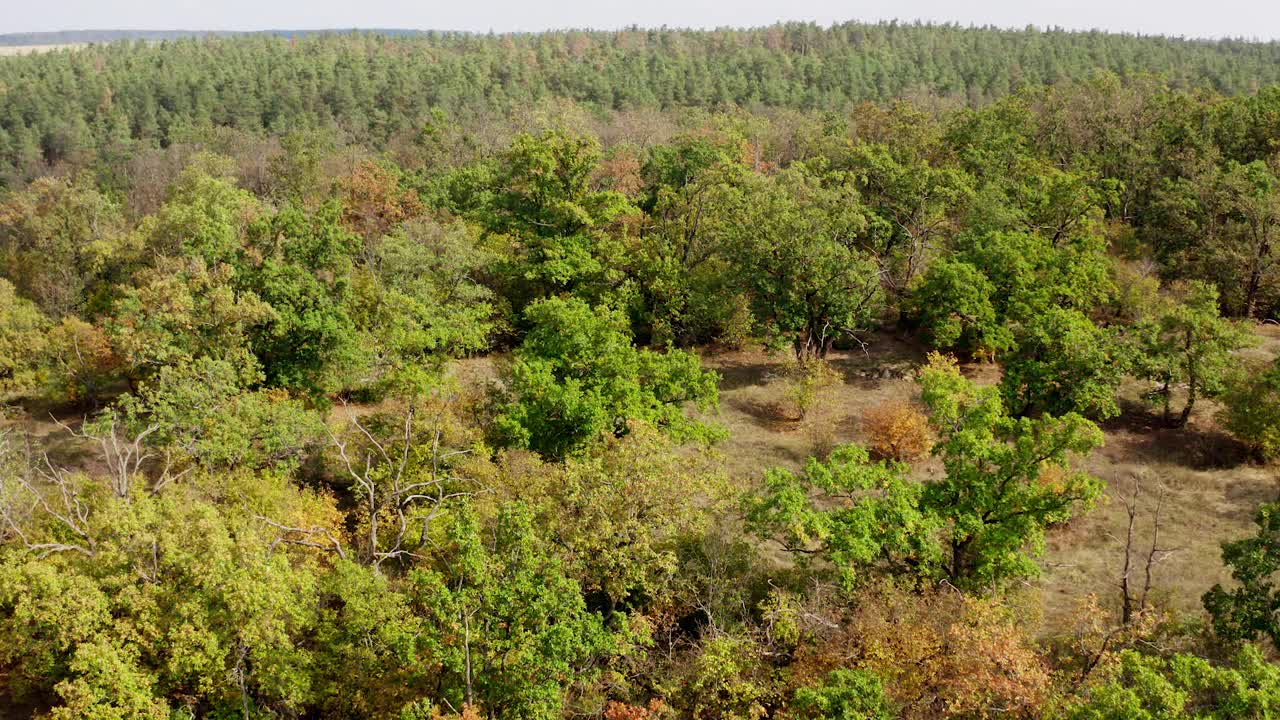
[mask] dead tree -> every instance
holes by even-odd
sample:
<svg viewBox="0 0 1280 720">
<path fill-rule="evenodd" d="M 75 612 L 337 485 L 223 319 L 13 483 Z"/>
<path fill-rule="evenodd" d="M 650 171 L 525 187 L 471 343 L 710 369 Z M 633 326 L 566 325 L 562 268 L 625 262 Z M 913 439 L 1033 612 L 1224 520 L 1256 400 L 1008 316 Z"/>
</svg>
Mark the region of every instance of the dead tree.
<svg viewBox="0 0 1280 720">
<path fill-rule="evenodd" d="M 352 440 L 340 438 L 330 430 L 330 437 L 368 519 L 366 538 L 367 548 L 362 559 L 376 569 L 389 559 L 417 558 L 416 550 L 426 543 L 430 526 L 449 500 L 472 494 L 455 488 L 461 480 L 447 471 L 447 463 L 452 458 L 470 453 L 470 449 L 446 450 L 441 448 L 442 430 L 439 425 L 431 432 L 429 457 L 424 464 L 415 456 L 415 428 L 416 408 L 410 407 L 405 412 L 398 437 L 380 440 L 358 417 L 350 421 L 364 447 L 356 447 Z M 393 520 L 390 529 L 382 528 L 382 520 L 387 514 Z"/>
<path fill-rule="evenodd" d="M 1124 558 L 1119 585 L 1122 594 L 1121 619 L 1123 625 L 1129 625 L 1135 616 L 1145 611 L 1153 584 L 1153 572 L 1156 565 L 1172 556 L 1178 548 L 1160 548 L 1160 536 L 1163 507 L 1167 491 L 1163 484 L 1159 486 L 1155 496 L 1155 504 L 1151 514 L 1151 539 L 1143 563 L 1143 577 L 1140 589 L 1136 589 L 1133 576 L 1135 571 L 1134 555 L 1137 550 L 1136 530 L 1141 509 L 1144 475 L 1136 474 L 1133 479 L 1133 485 L 1130 495 L 1118 497 L 1126 509 L 1127 523 L 1124 544 Z"/>
</svg>

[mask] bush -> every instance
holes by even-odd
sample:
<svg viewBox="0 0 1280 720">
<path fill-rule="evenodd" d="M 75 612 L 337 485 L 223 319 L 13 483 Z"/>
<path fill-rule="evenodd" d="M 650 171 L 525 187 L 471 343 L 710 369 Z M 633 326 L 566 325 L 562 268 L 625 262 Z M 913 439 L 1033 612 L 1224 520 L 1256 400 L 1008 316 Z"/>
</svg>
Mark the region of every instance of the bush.
<svg viewBox="0 0 1280 720">
<path fill-rule="evenodd" d="M 802 420 L 808 418 L 810 414 L 820 406 L 824 390 L 839 384 L 840 380 L 839 373 L 824 360 L 819 358 L 808 358 L 791 362 L 785 369 L 786 383 L 786 393 L 794 408 L 797 417 Z"/>
<path fill-rule="evenodd" d="M 1251 372 L 1242 372 L 1229 380 L 1227 389 L 1222 397 L 1223 407 L 1217 418 L 1231 434 L 1247 445 L 1263 459 L 1272 460 L 1280 456 L 1280 362 L 1268 368 L 1258 369 Z"/>
<path fill-rule="evenodd" d="M 871 448 L 882 458 L 897 461 L 911 461 L 922 457 L 931 447 L 933 439 L 927 416 L 913 405 L 903 402 L 885 402 L 869 410 L 862 420 L 862 426 Z"/>
</svg>

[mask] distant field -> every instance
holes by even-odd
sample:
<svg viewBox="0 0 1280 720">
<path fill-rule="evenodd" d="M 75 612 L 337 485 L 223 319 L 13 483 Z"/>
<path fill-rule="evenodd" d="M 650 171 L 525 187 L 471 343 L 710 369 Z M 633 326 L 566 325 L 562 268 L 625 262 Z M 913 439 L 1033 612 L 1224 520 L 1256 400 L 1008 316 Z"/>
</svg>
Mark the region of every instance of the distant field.
<svg viewBox="0 0 1280 720">
<path fill-rule="evenodd" d="M 20 55 L 64 49 L 77 49 L 85 46 L 85 43 L 70 43 L 66 44 L 29 45 L 21 46 L 0 46 L 0 57 Z"/>
</svg>

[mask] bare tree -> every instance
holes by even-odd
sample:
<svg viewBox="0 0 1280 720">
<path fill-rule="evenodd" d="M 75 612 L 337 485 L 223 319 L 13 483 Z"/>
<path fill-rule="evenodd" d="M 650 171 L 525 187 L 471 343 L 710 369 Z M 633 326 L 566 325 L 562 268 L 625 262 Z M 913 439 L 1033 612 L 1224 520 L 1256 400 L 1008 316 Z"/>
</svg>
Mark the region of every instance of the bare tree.
<svg viewBox="0 0 1280 720">
<path fill-rule="evenodd" d="M 153 423 L 131 437 L 113 414 L 107 414 L 87 430 L 85 422 L 78 431 L 60 420 L 54 419 L 56 423 L 74 437 L 95 443 L 108 470 L 108 476 L 112 490 L 117 497 L 128 499 L 134 479 L 145 477 L 144 468 L 154 460 L 161 460 L 149 491 L 158 492 L 164 487 L 186 475 L 194 466 L 190 466 L 179 472 L 175 472 L 175 454 L 169 450 L 159 451 L 146 442 L 161 427 Z"/>
<path fill-rule="evenodd" d="M 441 447 L 443 432 L 438 422 L 430 437 L 430 455 L 425 464 L 415 457 L 415 437 L 414 426 L 417 410 L 411 405 L 404 413 L 398 437 L 381 440 L 356 416 L 350 422 L 363 446 L 330 432 L 330 438 L 368 516 L 367 547 L 363 560 L 378 569 L 385 560 L 419 557 L 415 551 L 426 543 L 430 525 L 448 501 L 472 493 L 455 489 L 460 479 L 447 471 L 450 458 L 471 453 L 468 449 L 446 450 Z M 392 527 L 384 529 L 381 521 L 389 513 L 393 519 Z"/>
<path fill-rule="evenodd" d="M 1153 573 L 1155 566 L 1177 552 L 1177 548 L 1161 548 L 1159 544 L 1163 509 L 1167 489 L 1161 484 L 1155 493 L 1155 505 L 1151 512 L 1151 538 L 1143 564 L 1143 579 L 1140 589 L 1136 589 L 1133 575 L 1136 570 L 1134 556 L 1137 551 L 1136 532 L 1141 506 L 1145 474 L 1134 474 L 1132 489 L 1129 495 L 1117 498 L 1126 508 L 1127 522 L 1124 544 L 1124 558 L 1119 585 L 1122 593 L 1122 624 L 1127 625 L 1131 623 L 1135 615 L 1145 611 L 1153 584 Z"/>
<path fill-rule="evenodd" d="M 0 517 L 4 535 L 14 538 L 42 558 L 57 552 L 74 551 L 93 558 L 96 546 L 89 527 L 89 507 L 81 498 L 79 483 L 74 475 L 53 465 L 45 453 L 36 458 L 27 442 L 18 448 L 9 429 L 0 432 Z M 49 518 L 77 540 L 73 542 L 42 542 L 32 537 L 31 524 L 40 514 Z"/>
</svg>

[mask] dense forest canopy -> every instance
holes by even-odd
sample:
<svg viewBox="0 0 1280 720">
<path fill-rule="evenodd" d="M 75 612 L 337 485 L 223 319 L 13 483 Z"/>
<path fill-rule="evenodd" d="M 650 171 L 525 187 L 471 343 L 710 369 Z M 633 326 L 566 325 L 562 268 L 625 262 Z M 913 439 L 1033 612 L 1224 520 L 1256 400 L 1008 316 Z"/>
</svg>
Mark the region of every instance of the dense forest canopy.
<svg viewBox="0 0 1280 720">
<path fill-rule="evenodd" d="M 0 163 L 10 167 L 134 140 L 147 147 L 168 145 L 190 130 L 218 126 L 275 133 L 337 127 L 357 142 L 381 149 L 397 133 L 416 130 L 426 113 L 436 109 L 451 115 L 504 113 L 549 98 L 561 98 L 608 110 L 740 106 L 765 106 L 840 111 L 862 101 L 884 101 L 906 95 L 946 97 L 978 106 L 1025 88 L 1086 79 L 1101 69 L 1128 79 L 1151 73 L 1178 89 L 1204 89 L 1226 94 L 1251 93 L 1280 81 L 1280 43 L 1193 40 L 1034 29 L 1016 31 L 943 25 L 847 23 L 826 28 L 811 24 L 788 24 L 749 30 L 640 30 L 497 35 L 433 32 L 409 37 L 365 34 L 308 36 L 286 39 L 272 35 L 117 43 L 9 59 L 0 64 Z"/>
<path fill-rule="evenodd" d="M 0 60 L 0 710 L 36 718 L 289 718 L 710 720 L 943 718 L 1182 719 L 1272 718 L 1280 711 L 1280 518 L 1271 463 L 1280 455 L 1280 99 L 1277 45 L 895 24 L 715 31 L 198 39 L 109 45 Z M 1103 560 L 1088 568 L 1046 562 L 1066 545 Z M 1053 572 L 1066 574 L 1075 594 L 1044 590 Z M 1209 563 L 1166 566 L 1209 547 Z"/>
</svg>

